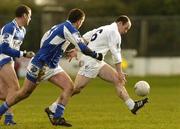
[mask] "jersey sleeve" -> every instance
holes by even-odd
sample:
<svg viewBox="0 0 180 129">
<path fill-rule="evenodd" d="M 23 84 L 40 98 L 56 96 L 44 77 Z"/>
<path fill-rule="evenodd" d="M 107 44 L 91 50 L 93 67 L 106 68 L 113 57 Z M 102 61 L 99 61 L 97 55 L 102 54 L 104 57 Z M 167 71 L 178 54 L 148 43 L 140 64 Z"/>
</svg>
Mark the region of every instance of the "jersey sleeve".
<svg viewBox="0 0 180 129">
<path fill-rule="evenodd" d="M 65 39 L 69 41 L 70 42 L 75 45 L 75 47 L 79 49 L 80 51 L 79 45 L 78 47 L 78 43 L 83 42 L 83 41 L 78 31 L 76 30 L 71 29 L 73 28 L 68 27 L 68 29 L 65 25 L 64 30 L 64 35 Z"/>
<path fill-rule="evenodd" d="M 112 52 L 112 57 L 114 64 L 116 64 L 122 62 L 121 51 L 121 45 L 120 47 L 121 43 L 121 39 L 119 35 L 118 36 L 115 32 L 111 32 L 113 33 L 109 34 L 108 39 L 109 39 L 108 43 L 111 54 Z"/>
<path fill-rule="evenodd" d="M 5 26 L 2 31 L 1 36 L 2 34 L 1 46 L 0 44 L 1 52 L 2 53 L 12 57 L 19 57 L 23 55 L 23 52 L 17 50 L 12 48 L 11 45 L 12 47 L 13 38 L 16 30 L 15 29 L 13 26 Z"/>
<path fill-rule="evenodd" d="M 64 35 L 65 39 L 66 39 L 70 42 L 74 44 L 76 48 L 82 52 L 84 54 L 92 57 L 95 58 L 97 57 L 97 53 L 94 51 L 93 51 L 87 47 L 87 45 L 85 44 L 83 39 L 78 31 L 73 31 L 73 32 L 67 28 L 65 26 L 64 28 Z"/>
</svg>

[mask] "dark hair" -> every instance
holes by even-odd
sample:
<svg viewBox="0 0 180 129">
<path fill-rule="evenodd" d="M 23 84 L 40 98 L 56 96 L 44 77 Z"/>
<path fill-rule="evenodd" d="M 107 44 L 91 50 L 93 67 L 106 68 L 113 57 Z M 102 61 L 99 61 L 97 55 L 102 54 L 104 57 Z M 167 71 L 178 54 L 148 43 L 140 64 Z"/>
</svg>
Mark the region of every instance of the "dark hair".
<svg viewBox="0 0 180 129">
<path fill-rule="evenodd" d="M 122 24 L 124 24 L 128 22 L 129 21 L 131 20 L 125 15 L 122 15 L 118 17 L 115 22 L 117 23 L 118 22 L 122 22 Z"/>
<path fill-rule="evenodd" d="M 85 16 L 85 14 L 81 9 L 75 8 L 71 10 L 70 11 L 68 15 L 68 20 L 72 23 L 74 23 L 81 19 L 81 18 Z"/>
<path fill-rule="evenodd" d="M 25 5 L 21 5 L 17 7 L 15 12 L 15 16 L 18 17 L 22 17 L 24 13 L 27 14 L 29 14 L 30 9 L 31 11 L 30 7 L 29 7 Z"/>
</svg>

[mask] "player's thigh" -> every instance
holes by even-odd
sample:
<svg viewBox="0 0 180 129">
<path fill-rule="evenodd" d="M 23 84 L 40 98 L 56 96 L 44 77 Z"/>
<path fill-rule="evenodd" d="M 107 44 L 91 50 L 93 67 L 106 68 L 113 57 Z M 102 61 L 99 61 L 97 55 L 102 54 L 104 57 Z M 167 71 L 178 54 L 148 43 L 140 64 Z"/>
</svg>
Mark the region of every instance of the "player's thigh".
<svg viewBox="0 0 180 129">
<path fill-rule="evenodd" d="M 6 91 L 8 87 L 7 84 L 2 80 L 4 79 L 0 78 L 0 93 L 5 91 L 5 89 Z"/>
<path fill-rule="evenodd" d="M 0 78 L 7 84 L 8 88 L 13 88 L 17 90 L 18 88 L 19 90 L 19 84 L 17 76 L 13 66 L 11 63 L 9 63 L 5 65 L 1 68 L 0 73 Z"/>
<path fill-rule="evenodd" d="M 116 80 L 117 82 L 117 73 L 114 68 L 112 68 L 109 64 L 105 64 L 100 70 L 98 76 L 102 79 L 109 82 L 115 83 Z"/>
<path fill-rule="evenodd" d="M 50 78 L 49 79 L 50 82 L 63 89 L 64 90 L 68 89 L 69 91 L 71 89 L 72 90 L 74 86 L 73 83 L 73 82 L 69 75 L 64 71 L 63 71 L 61 72 L 60 72 L 54 75 Z"/>
<path fill-rule="evenodd" d="M 0 99 L 3 100 L 4 100 L 7 95 L 8 87 L 6 83 L 0 78 Z"/>
<path fill-rule="evenodd" d="M 33 92 L 37 85 L 38 84 L 34 83 L 26 78 L 25 79 L 23 85 L 19 91 L 18 91 L 20 94 L 29 95 Z"/>
<path fill-rule="evenodd" d="M 75 89 L 80 89 L 84 88 L 91 79 L 91 78 L 78 74 L 77 74 L 75 79 L 74 86 Z"/>
</svg>

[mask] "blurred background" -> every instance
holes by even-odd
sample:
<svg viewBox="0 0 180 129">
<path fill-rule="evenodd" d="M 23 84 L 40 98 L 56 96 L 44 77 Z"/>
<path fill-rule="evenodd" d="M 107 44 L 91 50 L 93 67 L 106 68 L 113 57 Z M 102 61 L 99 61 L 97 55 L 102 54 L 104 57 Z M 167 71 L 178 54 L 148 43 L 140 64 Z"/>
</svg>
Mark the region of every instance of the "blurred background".
<svg viewBox="0 0 180 129">
<path fill-rule="evenodd" d="M 112 23 L 119 15 L 125 15 L 129 16 L 132 22 L 132 28 L 127 34 L 122 37 L 122 41 L 123 65 L 124 71 L 133 76 L 160 75 L 180 75 L 180 35 L 180 0 L 135 0 L 109 0 L 111 1 L 103 0 L 12 0 L 1 0 L 0 9 L 0 28 L 6 23 L 10 21 L 14 18 L 14 11 L 16 7 L 20 4 L 26 4 L 32 8 L 32 19 L 30 24 L 27 28 L 27 32 L 25 40 L 23 45 L 21 49 L 32 50 L 36 52 L 39 48 L 40 40 L 44 32 L 48 30 L 52 26 L 66 20 L 66 17 L 69 10 L 73 8 L 80 8 L 85 11 L 86 15 L 86 19 L 83 26 L 80 30 L 81 34 L 83 34 L 88 31 L 94 28 L 104 25 Z M 67 72 L 73 75 L 77 72 L 78 68 L 78 62 L 74 60 L 69 64 L 64 58 L 62 64 Z M 27 60 L 21 59 L 16 61 L 21 63 L 17 66 L 19 75 L 24 77 Z M 106 60 L 111 64 L 111 56 L 107 55 Z"/>
</svg>

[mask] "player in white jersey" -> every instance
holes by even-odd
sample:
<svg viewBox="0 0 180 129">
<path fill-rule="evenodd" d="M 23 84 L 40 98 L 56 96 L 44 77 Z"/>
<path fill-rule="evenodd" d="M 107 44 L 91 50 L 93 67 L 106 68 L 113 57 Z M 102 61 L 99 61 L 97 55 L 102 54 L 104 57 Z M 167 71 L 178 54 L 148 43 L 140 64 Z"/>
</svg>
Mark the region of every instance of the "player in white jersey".
<svg viewBox="0 0 180 129">
<path fill-rule="evenodd" d="M 10 107 L 24 99 L 28 97 L 34 90 L 39 82 L 45 79 L 46 79 L 57 86 L 62 89 L 62 93 L 59 97 L 58 102 L 55 113 L 49 112 L 51 111 L 47 108 L 45 109 L 46 113 L 47 113 L 51 123 L 56 126 L 58 125 L 67 126 L 72 126 L 71 124 L 67 123 L 63 117 L 62 118 L 65 108 L 66 104 L 67 106 L 68 101 L 72 94 L 74 85 L 73 82 L 67 73 L 59 66 L 59 62 L 62 57 L 63 54 L 67 45 L 69 45 L 69 42 L 73 43 L 82 53 L 92 57 L 98 60 L 102 60 L 102 54 L 100 53 L 96 53 L 95 51 L 91 51 L 83 42 L 84 42 L 79 33 L 77 29 L 79 29 L 84 21 L 85 17 L 85 16 L 84 12 L 80 9 L 75 8 L 70 11 L 68 17 L 67 21 L 64 22 L 54 26 L 48 31 L 45 33 L 41 41 L 41 47 L 34 57 L 33 57 L 28 66 L 26 78 L 23 86 L 15 95 L 6 97 L 6 102 L 4 102 L 0 107 L 0 116 L 2 116 L 8 109 Z"/>
<path fill-rule="evenodd" d="M 92 50 L 102 53 L 104 57 L 108 51 L 110 51 L 112 55 L 114 61 L 115 67 L 115 69 L 105 62 L 103 61 L 99 61 L 87 56 L 83 55 L 82 56 L 80 60 L 80 68 L 75 80 L 75 82 L 74 95 L 80 92 L 87 84 L 91 79 L 96 77 L 98 76 L 102 79 L 106 81 L 110 82 L 114 84 L 117 91 L 118 96 L 123 100 L 129 109 L 134 114 L 142 107 L 143 107 L 146 102 L 147 102 L 147 98 L 137 101 L 133 101 L 130 97 L 124 86 L 126 81 L 126 77 L 124 72 L 122 70 L 121 61 L 122 63 L 121 50 L 121 35 L 127 33 L 131 26 L 131 22 L 129 18 L 123 15 L 118 17 L 116 21 L 109 25 L 103 26 L 88 32 L 87 33 L 83 35 L 83 37 L 88 43 L 88 47 Z M 54 108 L 56 107 L 56 102 L 50 106 L 51 111 L 54 112 Z"/>
<path fill-rule="evenodd" d="M 31 19 L 31 10 L 28 6 L 24 5 L 20 5 L 22 6 L 18 6 L 15 12 L 15 19 L 2 27 L 0 34 L 0 81 L 0 98 L 1 100 L 5 100 L 8 95 L 12 95 L 20 88 L 18 80 L 16 73 L 14 69 L 14 63 L 13 59 L 14 57 L 18 57 L 18 58 L 23 56 L 26 57 L 30 58 L 35 54 L 32 52 L 26 52 L 28 53 L 19 50 L 25 36 L 26 32 L 25 28 L 23 27 L 28 25 Z M 12 125 L 16 123 L 13 120 L 13 115 L 11 110 L 10 109 L 6 112 L 5 117 L 5 119 L 4 124 L 8 125 Z"/>
</svg>

